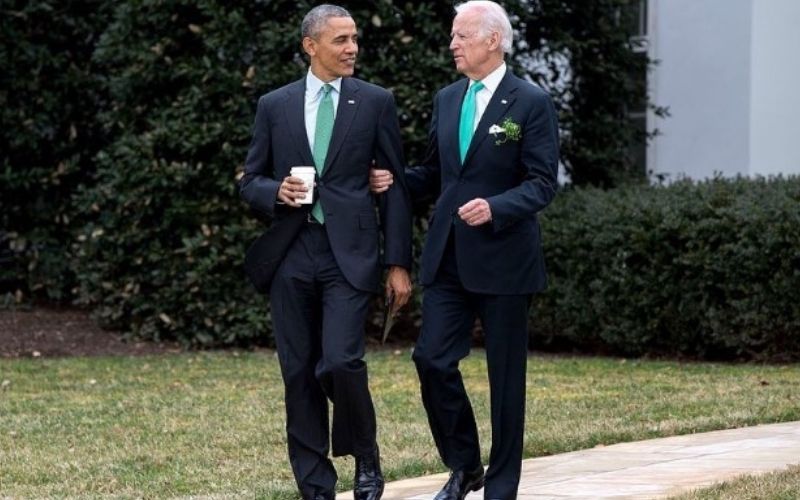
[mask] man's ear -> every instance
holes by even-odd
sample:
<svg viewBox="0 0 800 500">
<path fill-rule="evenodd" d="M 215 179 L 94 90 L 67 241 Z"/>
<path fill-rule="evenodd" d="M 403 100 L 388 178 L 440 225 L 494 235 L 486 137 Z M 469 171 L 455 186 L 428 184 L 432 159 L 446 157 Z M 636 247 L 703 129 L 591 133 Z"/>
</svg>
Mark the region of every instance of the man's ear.
<svg viewBox="0 0 800 500">
<path fill-rule="evenodd" d="M 498 49 L 500 45 L 500 36 L 498 32 L 492 32 L 490 36 L 488 37 L 489 47 L 489 51 L 493 51 Z"/>
<path fill-rule="evenodd" d="M 310 56 L 314 56 L 316 52 L 316 42 L 312 38 L 308 37 L 304 37 L 302 41 L 302 45 L 305 52 Z"/>
</svg>

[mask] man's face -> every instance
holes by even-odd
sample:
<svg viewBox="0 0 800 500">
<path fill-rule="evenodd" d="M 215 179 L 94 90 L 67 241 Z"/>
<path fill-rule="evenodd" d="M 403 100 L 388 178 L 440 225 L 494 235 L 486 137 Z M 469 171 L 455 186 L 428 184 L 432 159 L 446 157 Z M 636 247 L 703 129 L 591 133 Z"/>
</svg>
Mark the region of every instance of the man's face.
<svg viewBox="0 0 800 500">
<path fill-rule="evenodd" d="M 353 75 L 358 46 L 358 37 L 355 24 L 352 18 L 346 17 L 330 17 L 316 38 L 307 37 L 302 40 L 304 49 L 311 59 L 311 69 L 315 76 L 326 82 L 331 81 L 339 77 L 345 77 Z"/>
<path fill-rule="evenodd" d="M 451 34 L 451 42 L 449 47 L 453 54 L 457 71 L 473 79 L 479 79 L 485 76 L 487 68 L 491 67 L 492 47 L 497 45 L 496 39 L 497 35 L 493 34 L 489 37 L 484 36 L 480 31 L 480 23 L 479 12 L 467 10 L 456 15 L 453 22 Z"/>
</svg>

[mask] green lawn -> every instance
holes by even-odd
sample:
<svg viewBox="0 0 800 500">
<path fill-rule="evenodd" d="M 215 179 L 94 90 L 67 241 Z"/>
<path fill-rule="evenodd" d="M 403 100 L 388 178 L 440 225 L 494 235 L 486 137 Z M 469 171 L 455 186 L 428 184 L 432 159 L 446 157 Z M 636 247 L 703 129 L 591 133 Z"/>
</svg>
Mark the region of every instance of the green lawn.
<svg viewBox="0 0 800 500">
<path fill-rule="evenodd" d="M 800 466 L 792 466 L 786 470 L 762 475 L 748 476 L 725 482 L 719 485 L 695 491 L 684 495 L 673 497 L 671 500 L 797 500 L 800 495 Z"/>
<path fill-rule="evenodd" d="M 190 495 L 223 498 L 295 498 L 295 490 L 285 451 L 282 385 L 275 353 L 212 352 L 150 357 L 0 360 L 0 497 L 96 497 L 105 496 L 159 498 Z M 528 397 L 525 455 L 530 457 L 618 442 L 755 424 L 800 419 L 800 369 L 796 366 L 773 366 L 636 361 L 596 358 L 530 357 L 528 369 Z M 372 352 L 368 356 L 372 389 L 377 410 L 384 471 L 390 480 L 442 471 L 419 399 L 415 372 L 408 350 Z M 483 353 L 478 350 L 462 365 L 484 438 L 484 457 L 488 452 L 488 390 Z M 351 486 L 352 459 L 336 459 L 342 490 Z"/>
</svg>

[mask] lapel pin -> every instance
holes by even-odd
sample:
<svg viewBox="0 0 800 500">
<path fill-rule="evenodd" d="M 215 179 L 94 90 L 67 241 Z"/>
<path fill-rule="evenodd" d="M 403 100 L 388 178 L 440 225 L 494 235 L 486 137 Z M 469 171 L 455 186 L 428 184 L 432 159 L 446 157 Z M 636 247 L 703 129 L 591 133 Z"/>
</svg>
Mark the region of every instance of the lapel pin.
<svg viewBox="0 0 800 500">
<path fill-rule="evenodd" d="M 507 104 L 507 100 L 506 99 L 502 99 L 501 102 L 503 104 Z"/>
<path fill-rule="evenodd" d="M 355 104 L 355 101 L 353 100 L 348 100 L 348 104 Z"/>
</svg>

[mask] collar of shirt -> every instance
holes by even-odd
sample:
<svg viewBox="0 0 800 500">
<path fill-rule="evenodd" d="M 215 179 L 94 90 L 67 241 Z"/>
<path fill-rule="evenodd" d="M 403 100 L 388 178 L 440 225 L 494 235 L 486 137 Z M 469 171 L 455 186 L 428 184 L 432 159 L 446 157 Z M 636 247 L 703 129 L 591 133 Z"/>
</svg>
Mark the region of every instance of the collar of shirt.
<svg viewBox="0 0 800 500">
<path fill-rule="evenodd" d="M 484 84 L 484 88 L 476 93 L 476 107 L 475 120 L 473 124 L 473 130 L 477 127 L 492 97 L 505 75 L 507 69 L 507 65 L 504 61 L 501 65 L 480 81 Z M 475 82 L 470 81 L 470 88 Z"/>
<path fill-rule="evenodd" d="M 306 80 L 306 100 L 314 102 L 318 101 L 321 97 L 321 90 L 325 83 L 321 80 L 309 69 Z M 334 100 L 338 100 L 338 95 L 341 90 L 342 78 L 340 77 L 327 83 L 331 85 L 334 88 L 335 92 L 331 95 Z"/>
<path fill-rule="evenodd" d="M 502 62 L 500 66 L 493 71 L 482 80 L 484 87 L 480 92 L 484 92 L 488 91 L 489 95 L 493 95 L 506 73 L 507 67 L 506 63 Z M 474 84 L 470 81 L 470 85 Z"/>
</svg>

